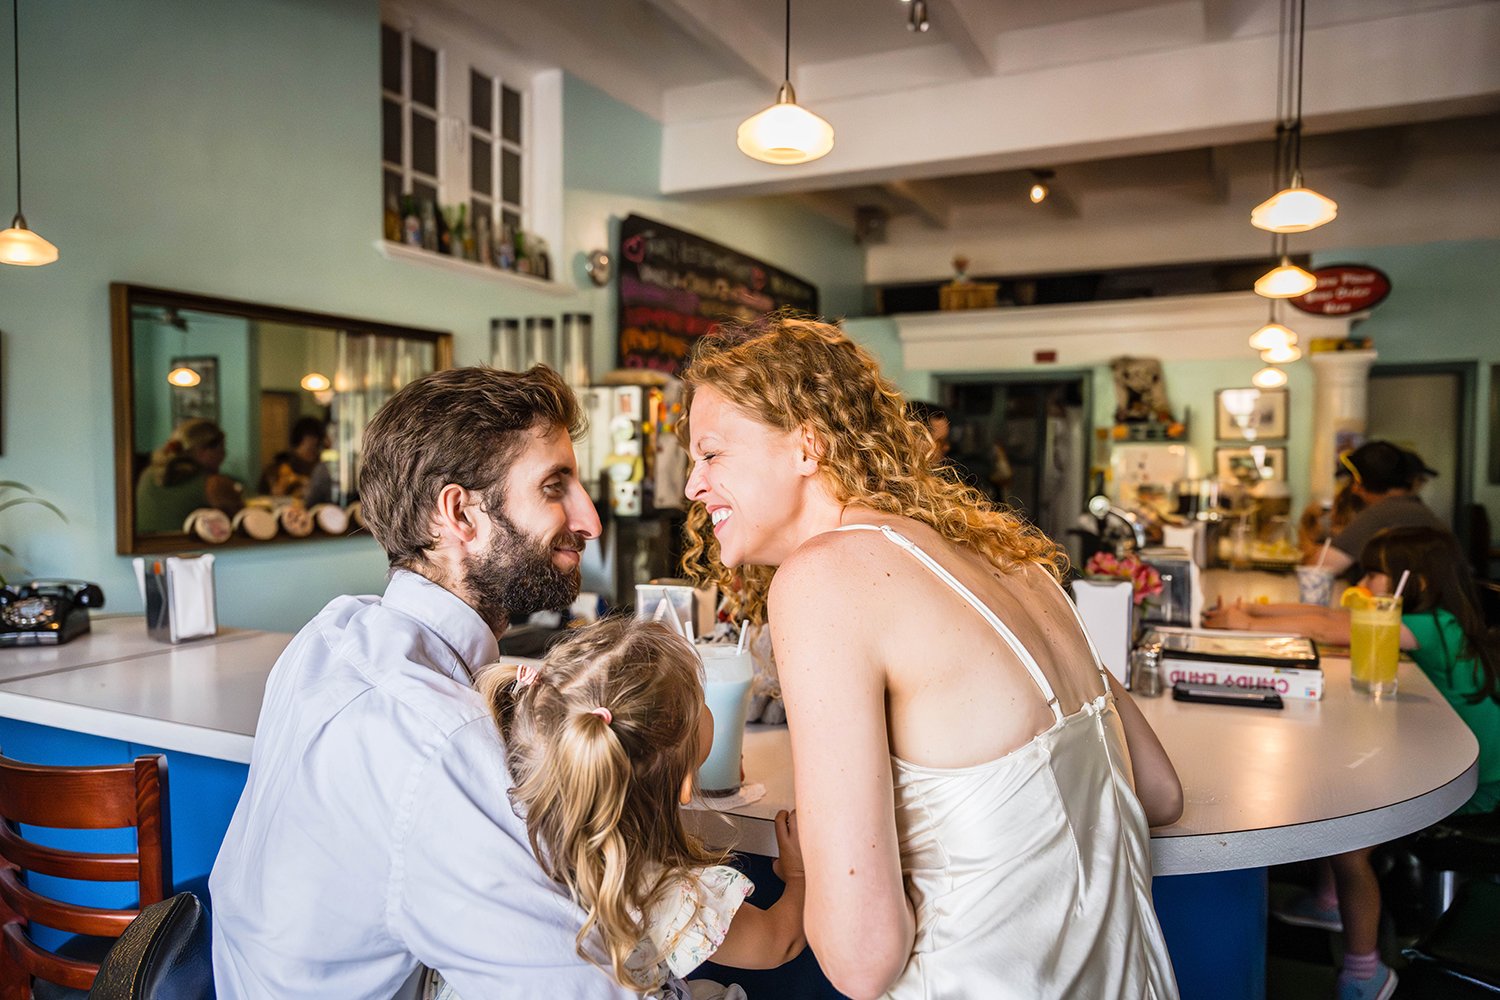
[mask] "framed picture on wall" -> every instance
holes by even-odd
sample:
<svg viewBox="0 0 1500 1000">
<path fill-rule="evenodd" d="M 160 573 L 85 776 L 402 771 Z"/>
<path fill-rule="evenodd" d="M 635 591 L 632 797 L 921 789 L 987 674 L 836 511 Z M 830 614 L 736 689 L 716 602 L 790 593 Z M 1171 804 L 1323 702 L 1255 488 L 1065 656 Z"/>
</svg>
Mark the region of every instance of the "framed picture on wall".
<svg viewBox="0 0 1500 1000">
<path fill-rule="evenodd" d="M 1215 394 L 1215 416 L 1216 441 L 1248 441 L 1285 439 L 1288 434 L 1288 394 L 1286 388 L 1264 389 L 1249 387 L 1217 390 Z"/>
<path fill-rule="evenodd" d="M 1235 481 L 1248 487 L 1262 481 L 1286 481 L 1287 448 L 1283 446 L 1250 445 L 1242 447 L 1219 447 L 1215 449 L 1215 472 L 1218 479 Z"/>
<path fill-rule="evenodd" d="M 186 420 L 201 418 L 220 423 L 220 404 L 217 356 L 195 356 L 191 357 L 175 357 L 170 360 L 171 370 L 188 369 L 197 374 L 198 380 L 194 385 L 186 386 L 173 383 L 171 391 L 171 417 L 174 430 Z"/>
</svg>

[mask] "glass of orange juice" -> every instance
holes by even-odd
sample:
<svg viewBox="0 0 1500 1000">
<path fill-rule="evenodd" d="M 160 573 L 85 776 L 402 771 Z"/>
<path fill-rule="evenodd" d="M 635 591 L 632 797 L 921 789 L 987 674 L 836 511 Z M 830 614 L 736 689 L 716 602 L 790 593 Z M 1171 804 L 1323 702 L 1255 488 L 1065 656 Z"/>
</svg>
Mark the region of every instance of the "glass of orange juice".
<svg viewBox="0 0 1500 1000">
<path fill-rule="evenodd" d="M 1401 619 L 1401 598 L 1389 596 L 1371 596 L 1351 606 L 1351 637 L 1350 646 L 1351 678 L 1354 688 L 1378 698 L 1393 697 L 1397 689 L 1397 668 Z"/>
</svg>

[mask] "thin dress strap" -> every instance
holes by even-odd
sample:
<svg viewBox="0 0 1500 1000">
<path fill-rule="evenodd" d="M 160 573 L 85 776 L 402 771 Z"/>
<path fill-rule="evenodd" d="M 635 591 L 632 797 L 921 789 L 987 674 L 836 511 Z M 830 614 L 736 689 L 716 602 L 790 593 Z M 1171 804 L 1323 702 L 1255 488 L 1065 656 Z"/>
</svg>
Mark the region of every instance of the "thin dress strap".
<svg viewBox="0 0 1500 1000">
<path fill-rule="evenodd" d="M 930 571 L 974 608 L 1006 643 L 1021 661 L 1042 693 L 1056 720 L 1061 721 L 1063 717 L 1058 700 L 1047 679 L 1031 654 L 1008 627 L 969 589 L 920 547 L 889 526 L 865 524 L 849 524 L 834 530 L 878 530 L 889 540 L 915 557 Z"/>
</svg>

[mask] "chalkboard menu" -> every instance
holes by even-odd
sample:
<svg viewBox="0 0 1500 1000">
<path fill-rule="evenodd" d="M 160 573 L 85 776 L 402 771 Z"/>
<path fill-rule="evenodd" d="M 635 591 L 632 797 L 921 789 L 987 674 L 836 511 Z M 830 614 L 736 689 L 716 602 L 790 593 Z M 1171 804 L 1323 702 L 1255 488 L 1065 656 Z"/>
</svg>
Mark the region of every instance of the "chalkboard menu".
<svg viewBox="0 0 1500 1000">
<path fill-rule="evenodd" d="M 728 320 L 751 321 L 783 307 L 816 315 L 818 308 L 818 290 L 812 284 L 719 244 L 633 214 L 622 221 L 618 258 L 618 366 L 653 369 L 672 374 L 682 368 L 696 339 Z"/>
</svg>

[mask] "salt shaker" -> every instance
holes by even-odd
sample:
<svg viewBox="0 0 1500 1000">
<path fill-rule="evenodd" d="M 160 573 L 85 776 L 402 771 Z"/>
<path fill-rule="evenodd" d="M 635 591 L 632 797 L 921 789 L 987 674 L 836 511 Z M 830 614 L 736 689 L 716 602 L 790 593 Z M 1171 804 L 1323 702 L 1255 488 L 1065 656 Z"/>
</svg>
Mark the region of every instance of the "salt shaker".
<svg viewBox="0 0 1500 1000">
<path fill-rule="evenodd" d="M 1161 693 L 1161 679 L 1160 668 L 1161 646 L 1160 641 L 1147 641 L 1136 647 L 1131 654 L 1130 661 L 1131 693 L 1139 697 L 1158 697 Z"/>
</svg>

